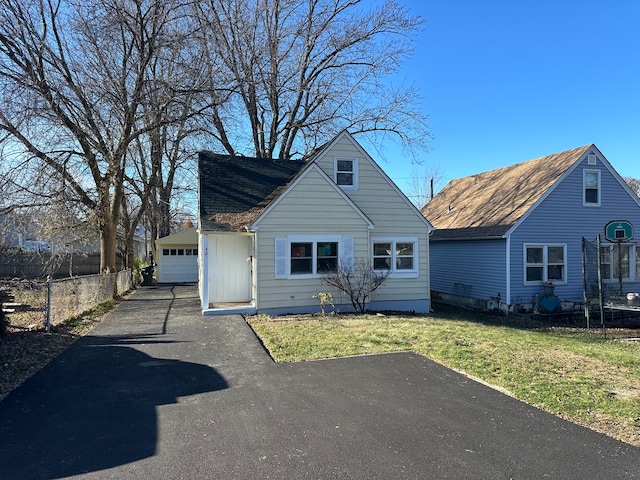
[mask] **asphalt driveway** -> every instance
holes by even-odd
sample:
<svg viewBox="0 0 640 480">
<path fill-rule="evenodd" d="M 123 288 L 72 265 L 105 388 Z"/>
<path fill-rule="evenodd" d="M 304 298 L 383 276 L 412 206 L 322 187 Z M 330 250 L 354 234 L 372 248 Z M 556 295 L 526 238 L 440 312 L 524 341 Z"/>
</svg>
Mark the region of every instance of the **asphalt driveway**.
<svg viewBox="0 0 640 480">
<path fill-rule="evenodd" d="M 401 353 L 278 365 L 273 363 L 241 316 L 201 317 L 196 292 L 193 286 L 162 286 L 141 288 L 90 333 L 0 403 L 0 480 L 71 478 L 94 479 L 443 479 L 591 479 L 640 478 L 640 450 L 545 413 L 412 353 Z"/>
</svg>

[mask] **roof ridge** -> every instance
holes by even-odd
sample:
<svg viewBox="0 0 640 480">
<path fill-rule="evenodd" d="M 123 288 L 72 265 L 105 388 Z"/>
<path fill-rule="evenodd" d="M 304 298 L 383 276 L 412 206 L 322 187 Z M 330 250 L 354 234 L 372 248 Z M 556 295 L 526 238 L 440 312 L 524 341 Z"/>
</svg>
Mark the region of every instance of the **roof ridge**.
<svg viewBox="0 0 640 480">
<path fill-rule="evenodd" d="M 522 161 L 514 164 L 496 168 L 482 172 L 477 173 L 469 175 L 466 177 L 461 177 L 455 180 L 458 180 L 470 177 L 492 173 L 502 170 L 508 170 L 516 168 L 529 163 L 534 162 L 541 161 L 552 157 L 569 154 L 575 151 L 586 150 L 596 145 L 592 143 L 587 145 L 586 145 L 542 156 Z"/>
<path fill-rule="evenodd" d="M 530 210 L 543 195 L 553 187 L 557 182 L 594 144 L 582 146 L 517 163 L 512 165 L 491 170 L 453 180 L 422 209 L 422 213 L 436 229 L 453 229 L 460 230 L 472 228 L 491 228 L 493 232 L 503 234 Z"/>
</svg>

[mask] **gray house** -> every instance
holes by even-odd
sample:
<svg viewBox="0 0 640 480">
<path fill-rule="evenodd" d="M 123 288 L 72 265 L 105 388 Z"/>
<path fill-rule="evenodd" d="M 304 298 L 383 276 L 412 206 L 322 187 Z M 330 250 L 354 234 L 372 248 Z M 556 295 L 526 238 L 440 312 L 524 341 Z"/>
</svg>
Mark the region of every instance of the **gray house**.
<svg viewBox="0 0 640 480">
<path fill-rule="evenodd" d="M 336 307 L 344 311 L 350 308 L 349 299 L 339 291 L 333 291 L 322 282 L 322 274 L 336 270 L 338 266 L 349 269 L 361 262 L 389 275 L 386 282 L 369 297 L 368 308 L 374 310 L 398 310 L 428 312 L 430 308 L 428 234 L 431 226 L 374 160 L 347 131 L 339 134 L 307 162 L 223 156 L 201 151 L 199 158 L 199 195 L 198 256 L 200 296 L 203 314 L 212 315 L 235 312 L 276 314 L 318 311 L 318 300 L 313 296 L 322 292 L 333 293 Z"/>
<path fill-rule="evenodd" d="M 533 299 L 544 294 L 544 286 L 553 285 L 555 296 L 564 301 L 581 301 L 585 288 L 583 277 L 583 237 L 593 241 L 599 233 L 604 240 L 599 253 L 606 293 L 616 291 L 620 271 L 617 260 L 621 248 L 623 286 L 624 292 L 640 291 L 640 249 L 634 240 L 618 243 L 604 242 L 605 225 L 612 221 L 624 220 L 630 223 L 640 236 L 640 199 L 634 194 L 596 146 L 592 144 L 491 171 L 452 181 L 421 211 L 435 229 L 430 236 L 430 261 L 433 298 L 480 306 L 498 302 L 503 306 L 531 306 Z"/>
</svg>

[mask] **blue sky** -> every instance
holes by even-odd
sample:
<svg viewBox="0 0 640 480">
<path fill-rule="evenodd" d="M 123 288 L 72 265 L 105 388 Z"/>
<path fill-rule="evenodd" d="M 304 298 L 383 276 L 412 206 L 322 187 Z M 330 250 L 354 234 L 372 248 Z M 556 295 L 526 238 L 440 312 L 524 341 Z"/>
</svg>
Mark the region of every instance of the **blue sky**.
<svg viewBox="0 0 640 480">
<path fill-rule="evenodd" d="M 414 57 L 407 61 L 395 81 L 415 82 L 421 89 L 432 135 L 431 150 L 418 170 L 437 169 L 445 183 L 453 179 L 593 143 L 597 146 L 621 175 L 640 178 L 640 0 L 540 0 L 534 1 L 504 0 L 401 0 L 415 13 L 427 20 L 419 37 Z M 389 150 L 380 165 L 405 192 L 417 167 L 403 159 L 399 151 Z"/>
</svg>

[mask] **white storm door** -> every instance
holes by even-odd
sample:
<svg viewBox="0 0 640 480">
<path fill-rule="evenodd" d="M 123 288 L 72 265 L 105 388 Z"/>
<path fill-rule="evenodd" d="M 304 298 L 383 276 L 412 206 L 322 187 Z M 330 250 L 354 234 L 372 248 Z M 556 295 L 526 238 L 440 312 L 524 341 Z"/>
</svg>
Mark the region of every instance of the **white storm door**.
<svg viewBox="0 0 640 480">
<path fill-rule="evenodd" d="M 210 302 L 251 302 L 251 281 L 252 237 L 240 235 L 220 235 L 210 238 L 209 249 Z"/>
</svg>

